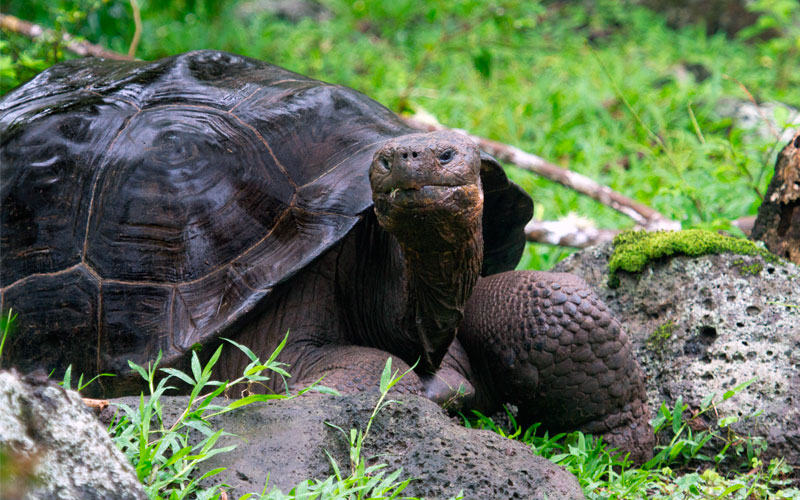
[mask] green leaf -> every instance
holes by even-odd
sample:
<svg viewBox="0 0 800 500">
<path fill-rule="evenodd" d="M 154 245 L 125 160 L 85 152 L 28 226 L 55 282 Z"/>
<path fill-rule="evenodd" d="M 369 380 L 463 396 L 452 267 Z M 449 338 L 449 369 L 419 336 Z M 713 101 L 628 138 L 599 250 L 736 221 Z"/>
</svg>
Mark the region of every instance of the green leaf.
<svg viewBox="0 0 800 500">
<path fill-rule="evenodd" d="M 380 378 L 380 392 L 384 393 L 388 391 L 391 378 L 391 370 L 392 358 L 388 357 L 386 361 L 385 365 Z"/>
<path fill-rule="evenodd" d="M 758 376 L 748 380 L 728 391 L 723 394 L 723 401 L 727 400 L 753 383 L 758 380 Z"/>
<path fill-rule="evenodd" d="M 228 404 L 228 409 L 232 410 L 257 402 L 262 402 L 275 399 L 281 399 L 284 397 L 281 395 L 267 394 L 252 394 L 242 398 L 233 401 L 229 406 Z"/>
<path fill-rule="evenodd" d="M 223 346 L 224 345 L 219 345 L 215 352 L 211 357 L 203 370 L 204 375 L 210 375 L 213 368 L 217 362 L 220 356 Z"/>
<path fill-rule="evenodd" d="M 270 369 L 270 367 L 266 365 L 259 364 L 255 364 L 247 369 L 244 373 L 244 377 L 248 377 L 266 370 Z"/>
<path fill-rule="evenodd" d="M 186 374 L 176 369 L 170 368 L 161 368 L 161 371 L 167 373 L 167 374 L 177 378 L 189 385 L 194 385 L 194 381 Z"/>
<path fill-rule="evenodd" d="M 678 396 L 672 415 L 672 427 L 673 433 L 677 435 L 679 433 L 682 423 L 682 414 L 684 407 L 682 400 L 682 396 Z"/>
<path fill-rule="evenodd" d="M 195 382 L 199 382 L 202 377 L 202 372 L 199 360 L 197 353 L 193 350 L 191 360 L 191 367 L 192 373 L 194 377 Z"/>
<path fill-rule="evenodd" d="M 682 440 L 680 441 L 679 441 L 670 449 L 669 454 L 669 459 L 673 459 L 678 456 L 678 455 L 684 447 L 686 443 L 686 442 Z"/>
<path fill-rule="evenodd" d="M 221 468 L 217 468 L 210 470 L 204 474 L 199 478 L 198 477 L 198 481 L 202 481 L 202 480 L 225 471 L 227 469 L 224 467 L 219 467 Z"/>
<path fill-rule="evenodd" d="M 66 389 L 70 389 L 71 379 L 71 371 L 72 367 L 70 364 L 66 369 L 63 377 L 63 381 L 60 385 Z"/>
<path fill-rule="evenodd" d="M 191 446 L 187 446 L 182 448 L 176 453 L 172 455 L 169 459 L 162 467 L 167 468 L 175 463 L 180 460 L 191 452 L 192 448 Z"/>
<path fill-rule="evenodd" d="M 272 353 L 268 359 L 265 364 L 267 365 L 271 365 L 286 345 L 290 331 L 288 329 L 282 341 Z"/>
<path fill-rule="evenodd" d="M 723 498 L 729 494 L 733 492 L 741 489 L 745 487 L 745 485 L 741 484 L 733 484 L 721 492 L 719 496 L 716 498 Z"/>
<path fill-rule="evenodd" d="M 255 355 L 255 353 L 247 347 L 232 340 L 227 338 L 222 339 L 232 344 L 240 350 L 246 354 L 251 361 L 258 361 L 259 357 Z"/>
</svg>

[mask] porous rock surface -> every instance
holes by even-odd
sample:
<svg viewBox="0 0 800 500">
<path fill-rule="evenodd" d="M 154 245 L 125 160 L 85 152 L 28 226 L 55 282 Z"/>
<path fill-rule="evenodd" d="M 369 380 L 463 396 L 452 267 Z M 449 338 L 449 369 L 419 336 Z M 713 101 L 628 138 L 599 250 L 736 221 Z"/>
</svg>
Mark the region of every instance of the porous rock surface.
<svg viewBox="0 0 800 500">
<path fill-rule="evenodd" d="M 640 274 L 620 272 L 620 287 L 613 289 L 608 288 L 608 261 L 613 249 L 610 243 L 581 251 L 559 263 L 554 270 L 575 273 L 587 281 L 626 327 L 646 376 L 649 399 L 655 410 L 662 400 L 672 407 L 679 396 L 693 409 L 699 408 L 704 397 L 716 392 L 718 402 L 725 392 L 755 377 L 757 381 L 732 398 L 718 405 L 720 416 L 747 416 L 761 410 L 761 416 L 736 422 L 733 429 L 744 435 L 765 436 L 769 445 L 766 456 L 785 456 L 789 464 L 800 465 L 800 306 L 800 268 L 789 262 L 769 263 L 761 257 L 726 254 L 697 257 L 677 256 L 650 262 Z"/>
<path fill-rule="evenodd" d="M 146 495 L 132 468 L 76 392 L 64 389 L 48 380 L 44 375 L 22 377 L 17 372 L 1 371 L 0 376 L 0 452 L 2 456 L 0 498 L 11 500 L 57 499 L 62 500 L 145 500 Z"/>
<path fill-rule="evenodd" d="M 403 491 L 403 495 L 430 499 L 448 499 L 463 490 L 465 498 L 540 499 L 584 499 L 576 478 L 548 460 L 534 455 L 527 446 L 489 431 L 468 429 L 452 421 L 439 406 L 427 399 L 416 396 L 391 394 L 391 398 L 400 401 L 383 408 L 373 423 L 363 450 L 363 457 L 375 457 L 366 464 L 387 463 L 389 472 L 403 467 L 402 478 L 417 478 Z M 218 446 L 237 445 L 233 451 L 217 455 L 202 463 L 204 471 L 225 466 L 227 470 L 213 478 L 215 483 L 223 482 L 230 485 L 229 497 L 236 498 L 248 492 L 261 492 L 268 473 L 270 486 L 287 492 L 301 481 L 310 478 L 324 479 L 333 473 L 326 451 L 335 459 L 343 474 L 349 474 L 349 448 L 344 434 L 324 423 L 329 422 L 348 432 L 352 429 L 365 429 L 379 396 L 375 391 L 361 394 L 344 396 L 309 395 L 295 399 L 256 403 L 212 419 L 212 425 L 234 435 L 221 438 Z M 163 398 L 165 421 L 169 422 L 183 411 L 187 400 L 183 397 Z M 137 398 L 119 398 L 111 403 L 139 404 Z"/>
</svg>

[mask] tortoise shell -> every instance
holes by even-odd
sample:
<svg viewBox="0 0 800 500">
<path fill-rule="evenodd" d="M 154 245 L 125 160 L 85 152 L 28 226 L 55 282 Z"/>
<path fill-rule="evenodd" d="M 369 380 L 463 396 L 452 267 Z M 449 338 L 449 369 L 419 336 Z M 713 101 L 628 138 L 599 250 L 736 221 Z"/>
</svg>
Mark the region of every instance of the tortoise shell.
<svg viewBox="0 0 800 500">
<path fill-rule="evenodd" d="M 72 60 L 52 67 L 0 100 L 0 229 L 0 309 L 19 312 L 19 328 L 5 347 L 12 363 L 23 369 L 67 367 L 85 373 L 127 371 L 127 359 L 142 363 L 162 352 L 166 364 L 173 363 L 196 345 L 208 343 L 238 327 L 274 290 L 344 237 L 373 205 L 367 173 L 374 153 L 387 139 L 415 132 L 385 107 L 351 89 L 318 81 L 260 61 L 216 51 L 197 51 L 152 62 L 124 62 L 95 59 Z M 515 267 L 524 246 L 523 226 L 530 216 L 531 202 L 494 161 L 485 161 L 481 171 L 485 194 L 485 275 Z"/>
</svg>

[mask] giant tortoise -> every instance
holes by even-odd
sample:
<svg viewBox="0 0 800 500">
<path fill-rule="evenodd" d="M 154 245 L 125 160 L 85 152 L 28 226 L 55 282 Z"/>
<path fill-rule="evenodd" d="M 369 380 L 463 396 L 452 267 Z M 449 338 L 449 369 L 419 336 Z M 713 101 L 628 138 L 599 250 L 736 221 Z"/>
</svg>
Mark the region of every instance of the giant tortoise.
<svg viewBox="0 0 800 500">
<path fill-rule="evenodd" d="M 578 429 L 598 434 L 641 459 L 653 450 L 643 376 L 619 323 L 583 281 L 571 275 L 514 270 L 524 248 L 523 227 L 533 211 L 529 196 L 508 180 L 501 166 L 466 137 L 454 132 L 417 133 L 382 105 L 351 89 L 321 82 L 260 61 L 216 51 L 197 51 L 148 63 L 85 59 L 58 63 L 0 101 L 2 228 L 0 308 L 19 312 L 19 328 L 7 344 L 3 362 L 27 370 L 38 368 L 118 375 L 97 385 L 107 396 L 139 391 L 127 360 L 143 364 L 163 353 L 162 365 L 184 367 L 191 351 L 212 352 L 222 338 L 231 338 L 266 358 L 290 330 L 280 361 L 290 364 L 291 386 L 300 387 L 325 376 L 324 384 L 347 393 L 375 386 L 388 356 L 394 356 L 396 367 L 416 366 L 397 389 L 488 412 L 507 402 L 518 406 L 521 421 L 542 420 L 551 430 Z M 249 360 L 233 347 L 223 351 L 216 376 L 236 377 Z"/>
</svg>

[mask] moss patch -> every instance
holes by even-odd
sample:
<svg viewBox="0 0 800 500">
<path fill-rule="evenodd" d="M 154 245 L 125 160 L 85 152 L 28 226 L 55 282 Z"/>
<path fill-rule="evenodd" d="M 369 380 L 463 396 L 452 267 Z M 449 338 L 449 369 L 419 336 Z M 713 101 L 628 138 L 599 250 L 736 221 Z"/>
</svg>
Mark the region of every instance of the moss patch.
<svg viewBox="0 0 800 500">
<path fill-rule="evenodd" d="M 671 338 L 676 326 L 672 320 L 668 320 L 654 331 L 648 338 L 645 345 L 651 350 L 659 353 L 663 351 L 667 341 Z"/>
<path fill-rule="evenodd" d="M 710 254 L 732 253 L 742 255 L 761 255 L 766 261 L 778 263 L 779 259 L 768 251 L 760 247 L 753 242 L 745 239 L 731 237 L 704 230 L 694 229 L 674 232 L 670 231 L 647 232 L 643 231 L 627 231 L 614 238 L 614 251 L 609 261 L 609 287 L 614 288 L 620 286 L 617 271 L 640 272 L 647 263 L 660 258 L 678 255 L 698 256 Z"/>
<path fill-rule="evenodd" d="M 733 262 L 733 266 L 737 268 L 742 275 L 758 275 L 762 271 L 764 267 L 762 263 L 757 261 L 747 263 L 743 260 L 738 260 Z"/>
</svg>

